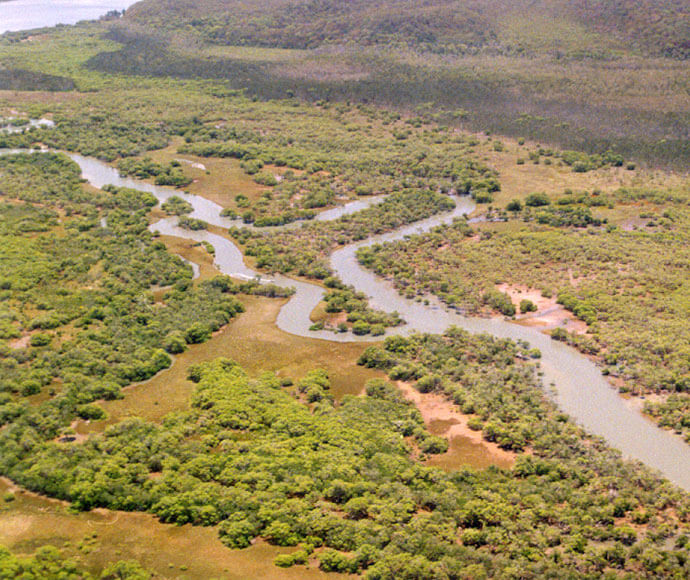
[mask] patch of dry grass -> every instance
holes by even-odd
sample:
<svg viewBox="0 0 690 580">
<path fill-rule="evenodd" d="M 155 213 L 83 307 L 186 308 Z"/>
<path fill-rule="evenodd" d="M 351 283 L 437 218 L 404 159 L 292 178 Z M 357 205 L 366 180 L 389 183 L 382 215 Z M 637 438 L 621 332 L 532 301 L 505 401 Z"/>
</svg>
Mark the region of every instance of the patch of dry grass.
<svg viewBox="0 0 690 580">
<path fill-rule="evenodd" d="M 98 509 L 83 513 L 69 512 L 67 503 L 46 498 L 17 488 L 6 480 L 0 478 L 0 496 L 14 491 L 14 501 L 0 504 L 0 543 L 19 555 L 30 554 L 43 545 L 57 546 L 68 557 L 76 560 L 93 573 L 98 573 L 109 563 L 120 560 L 134 559 L 153 572 L 156 578 L 183 579 L 195 579 L 222 578 L 226 580 L 243 580 L 248 579 L 283 580 L 296 579 L 315 580 L 330 577 L 315 566 L 284 569 L 273 566 L 273 560 L 278 554 L 292 552 L 295 548 L 282 548 L 259 542 L 244 550 L 230 550 L 220 542 L 216 527 L 182 526 L 162 524 L 151 514 L 120 512 Z"/>
</svg>

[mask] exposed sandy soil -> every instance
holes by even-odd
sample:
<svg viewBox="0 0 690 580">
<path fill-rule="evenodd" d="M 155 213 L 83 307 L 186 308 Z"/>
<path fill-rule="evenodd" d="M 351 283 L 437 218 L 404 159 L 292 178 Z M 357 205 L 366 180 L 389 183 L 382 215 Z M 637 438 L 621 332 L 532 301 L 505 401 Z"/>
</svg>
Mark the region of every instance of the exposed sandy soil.
<svg viewBox="0 0 690 580">
<path fill-rule="evenodd" d="M 461 413 L 454 404 L 443 395 L 436 393 L 420 393 L 410 383 L 398 381 L 396 383 L 406 398 L 417 406 L 427 427 L 442 424 L 442 428 L 433 430 L 434 434 L 442 436 L 450 440 L 457 438 L 463 438 L 476 445 L 481 447 L 481 451 L 489 457 L 493 463 L 503 466 L 511 466 L 514 462 L 516 454 L 500 448 L 497 444 L 485 441 L 482 437 L 481 432 L 470 429 L 467 424 L 468 416 Z"/>
<path fill-rule="evenodd" d="M 340 313 L 336 313 L 333 315 L 329 316 L 324 320 L 327 326 L 337 327 L 339 324 L 347 322 L 347 312 L 342 312 Z"/>
<path fill-rule="evenodd" d="M 555 297 L 547 298 L 541 295 L 541 291 L 520 285 L 512 285 L 504 283 L 496 286 L 498 290 L 507 294 L 518 308 L 521 300 L 527 299 L 532 301 L 537 307 L 537 311 L 523 314 L 516 314 L 516 320 L 523 325 L 549 330 L 562 325 L 567 331 L 583 335 L 587 330 L 586 323 L 578 319 L 561 305 L 557 303 Z"/>
<path fill-rule="evenodd" d="M 31 336 L 27 335 L 19 338 L 10 342 L 9 343 L 9 347 L 13 349 L 19 349 L 26 348 L 29 344 Z"/>
<path fill-rule="evenodd" d="M 625 231 L 633 231 L 637 229 L 644 229 L 649 221 L 648 219 L 638 218 L 629 218 L 624 221 L 620 224 L 620 228 Z"/>
<path fill-rule="evenodd" d="M 176 161 L 187 164 L 196 169 L 203 170 L 201 171 L 206 171 L 206 166 L 202 163 L 193 161 L 188 159 L 180 158 L 175 158 L 175 162 Z"/>
</svg>

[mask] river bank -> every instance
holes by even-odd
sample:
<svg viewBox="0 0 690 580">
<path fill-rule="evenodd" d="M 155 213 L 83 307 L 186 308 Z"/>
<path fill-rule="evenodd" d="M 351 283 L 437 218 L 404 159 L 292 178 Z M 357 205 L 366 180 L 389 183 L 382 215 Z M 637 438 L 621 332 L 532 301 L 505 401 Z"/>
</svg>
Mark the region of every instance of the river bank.
<svg viewBox="0 0 690 580">
<path fill-rule="evenodd" d="M 604 438 L 612 447 L 621 451 L 625 457 L 641 461 L 684 489 L 690 490 L 690 447 L 671 433 L 662 430 L 628 405 L 602 375 L 595 363 L 571 347 L 544 335 L 539 329 L 522 326 L 503 319 L 483 319 L 466 317 L 449 309 L 433 296 L 421 303 L 403 298 L 392 285 L 361 266 L 355 255 L 360 247 L 402 239 L 408 235 L 424 232 L 474 211 L 474 203 L 469 197 L 457 197 L 455 210 L 402 227 L 395 231 L 342 247 L 331 254 L 331 266 L 343 282 L 366 294 L 372 307 L 388 312 L 397 311 L 408 324 L 391 330 L 389 334 L 410 334 L 416 332 L 441 333 L 453 324 L 474 333 L 484 332 L 502 338 L 525 341 L 541 351 L 540 370 L 543 374 L 543 382 L 560 408 L 593 434 Z M 324 288 L 311 283 L 278 275 L 269 279 L 278 286 L 295 288 L 295 293 L 279 312 L 276 321 L 278 328 L 290 334 L 341 343 L 352 342 L 371 342 L 370 338 L 326 331 L 311 331 L 310 315 L 323 298 Z M 246 265 L 241 251 L 228 237 L 204 230 L 192 231 L 178 227 L 174 218 L 166 218 L 151 225 L 150 229 L 162 234 L 211 244 L 215 249 L 215 265 L 221 272 L 242 279 L 263 276 Z M 152 193 L 160 202 L 179 194 L 178 190 L 153 185 L 137 180 L 120 177 L 116 170 L 103 162 L 72 153 L 71 158 L 80 165 L 84 178 L 97 188 L 109 183 L 122 187 L 135 187 Z M 195 210 L 191 215 L 221 227 L 225 226 L 217 204 L 196 195 L 185 195 Z"/>
<path fill-rule="evenodd" d="M 469 197 L 457 197 L 454 210 L 339 249 L 331 255 L 332 268 L 344 282 L 367 294 L 373 307 L 388 312 L 397 311 L 408 324 L 393 330 L 390 334 L 410 334 L 416 332 L 440 333 L 453 324 L 475 333 L 484 332 L 503 338 L 527 341 L 542 352 L 541 369 L 544 385 L 553 387 L 553 396 L 558 406 L 594 435 L 602 437 L 626 457 L 641 461 L 656 470 L 684 489 L 690 490 L 690 447 L 669 433 L 660 429 L 628 405 L 602 375 L 596 364 L 573 348 L 549 338 L 535 328 L 521 326 L 506 320 L 468 318 L 447 308 L 434 297 L 429 297 L 428 304 L 404 299 L 389 283 L 363 268 L 357 261 L 356 252 L 361 247 L 398 240 L 415 233 L 421 233 L 471 213 L 475 204 Z M 310 314 L 322 299 L 324 290 L 317 285 L 283 276 L 271 276 L 271 281 L 279 286 L 296 288 L 295 294 L 280 311 L 275 322 L 281 330 L 300 336 L 338 342 L 370 341 L 370 338 L 324 331 L 310 332 Z M 227 237 L 206 231 L 192 231 L 177 227 L 175 219 L 167 218 L 151 225 L 151 229 L 165 235 L 207 242 L 214 246 L 216 267 L 223 273 L 240 278 L 253 278 L 262 274 L 246 266 L 243 255 L 236 245 Z M 109 183 L 119 186 L 135 187 L 152 193 L 162 202 L 179 191 L 120 177 L 116 170 L 102 162 L 73 154 L 71 156 L 81 167 L 85 178 L 97 188 Z M 220 206 L 198 196 L 185 195 L 194 208 L 192 215 L 220 227 L 226 226 L 220 215 Z M 344 214 L 332 212 L 333 219 Z"/>
</svg>

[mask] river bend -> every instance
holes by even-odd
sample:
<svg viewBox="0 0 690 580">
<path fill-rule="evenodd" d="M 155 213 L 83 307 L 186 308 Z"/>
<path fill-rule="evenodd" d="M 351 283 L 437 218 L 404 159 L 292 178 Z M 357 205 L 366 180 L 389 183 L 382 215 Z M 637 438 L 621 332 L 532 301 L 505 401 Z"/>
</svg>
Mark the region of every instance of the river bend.
<svg viewBox="0 0 690 580">
<path fill-rule="evenodd" d="M 629 458 L 636 459 L 659 471 L 679 486 L 690 492 L 690 447 L 674 435 L 657 427 L 628 404 L 604 378 L 595 363 L 570 346 L 554 340 L 535 329 L 518 325 L 505 320 L 465 317 L 447 308 L 434 297 L 430 297 L 428 304 L 406 299 L 399 294 L 392 285 L 361 266 L 356 259 L 356 251 L 360 247 L 402 239 L 410 234 L 421 233 L 469 213 L 475 208 L 473 203 L 468 197 L 457 197 L 454 210 L 336 250 L 331 256 L 332 268 L 344 282 L 367 294 L 373 307 L 389 312 L 397 311 L 408 324 L 388 332 L 408 335 L 413 332 L 442 333 L 452 324 L 474 333 L 485 332 L 498 337 L 526 341 L 540 349 L 544 384 L 553 386 L 553 396 L 559 407 L 590 432 L 603 438 Z M 211 243 L 215 247 L 215 263 L 222 273 L 245 279 L 258 277 L 285 287 L 295 287 L 296 293 L 281 310 L 277 319 L 277 327 L 292 334 L 336 342 L 371 341 L 371 338 L 327 331 L 310 332 L 310 313 L 322 299 L 324 290 L 317 285 L 279 275 L 267 277 L 246 266 L 241 252 L 233 242 L 222 236 L 205 231 L 190 231 L 176 226 L 176 218 L 166 218 L 150 226 L 162 234 Z M 221 227 L 238 225 L 237 221 L 220 218 L 220 206 L 201 197 L 119 176 L 116 170 L 100 161 L 73 154 L 72 158 L 80 165 L 85 178 L 98 188 L 109 183 L 119 186 L 133 187 L 153 193 L 162 202 L 175 194 L 192 203 L 194 210 L 190 215 Z M 334 219 L 378 202 L 380 197 L 348 204 L 321 214 L 318 219 Z"/>
<path fill-rule="evenodd" d="M 605 379 L 594 362 L 570 346 L 552 339 L 535 328 L 525 327 L 506 320 L 466 317 L 448 308 L 431 295 L 426 304 L 402 297 L 390 283 L 362 267 L 355 257 L 360 247 L 399 240 L 416 233 L 422 233 L 474 211 L 474 203 L 467 197 L 455 197 L 456 206 L 453 210 L 338 249 L 330 257 L 331 265 L 342 281 L 367 295 L 372 307 L 388 312 L 397 311 L 408 324 L 389 330 L 388 334 L 408 335 L 414 332 L 442 333 L 452 324 L 474 333 L 486 333 L 502 338 L 527 341 L 542 352 L 540 364 L 544 382 L 558 406 L 591 433 L 601 437 L 628 458 L 638 460 L 659 472 L 683 489 L 690 492 L 690 447 L 678 437 L 658 427 L 627 403 Z M 281 330 L 296 335 L 335 342 L 371 342 L 372 338 L 328 331 L 310 331 L 310 314 L 323 298 L 324 289 L 315 284 L 278 275 L 269 277 L 247 267 L 240 249 L 228 238 L 210 232 L 185 230 L 176 225 L 177 218 L 165 218 L 150 226 L 151 230 L 163 234 L 212 244 L 215 249 L 215 265 L 225 274 L 242 279 L 258 279 L 285 287 L 293 287 L 297 291 L 280 310 L 276 323 Z M 194 211 L 189 215 L 220 227 L 238 226 L 251 227 L 220 216 L 221 206 L 202 197 L 120 176 L 117 170 L 103 162 L 76 154 L 68 154 L 80 166 L 84 178 L 97 188 L 107 184 L 135 188 L 152 193 L 161 203 L 176 194 L 192 204 Z M 349 203 L 321 214 L 317 219 L 331 220 L 381 201 L 379 196 Z M 300 227 L 299 223 L 283 227 Z"/>
</svg>

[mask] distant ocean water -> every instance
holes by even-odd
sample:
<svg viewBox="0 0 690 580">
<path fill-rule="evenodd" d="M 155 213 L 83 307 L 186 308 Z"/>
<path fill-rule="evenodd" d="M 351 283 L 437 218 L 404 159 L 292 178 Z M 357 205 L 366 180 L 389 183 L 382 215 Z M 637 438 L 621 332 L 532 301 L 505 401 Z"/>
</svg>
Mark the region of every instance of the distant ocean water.
<svg viewBox="0 0 690 580">
<path fill-rule="evenodd" d="M 123 10 L 135 3 L 135 0 L 12 0 L 8 2 L 0 2 L 0 33 L 54 26 L 58 24 L 74 24 L 82 20 L 94 20 L 112 10 Z"/>
</svg>

